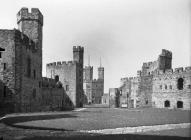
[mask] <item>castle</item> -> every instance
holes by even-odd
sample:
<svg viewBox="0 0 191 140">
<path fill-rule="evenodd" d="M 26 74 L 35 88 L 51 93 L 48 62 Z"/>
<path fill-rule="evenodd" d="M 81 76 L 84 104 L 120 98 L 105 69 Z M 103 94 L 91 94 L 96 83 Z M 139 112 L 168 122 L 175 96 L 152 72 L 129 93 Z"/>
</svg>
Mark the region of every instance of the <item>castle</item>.
<svg viewBox="0 0 191 140">
<path fill-rule="evenodd" d="M 94 104 L 100 104 L 101 102 L 104 91 L 104 67 L 101 66 L 101 64 L 99 68 L 98 66 L 98 79 L 93 79 L 93 66 L 92 66 L 88 65 L 90 66 L 85 66 L 84 71 L 84 93 L 86 98 L 84 99 L 84 103 L 89 104 L 93 103 Z"/>
<path fill-rule="evenodd" d="M 117 106 L 131 108 L 144 107 L 165 108 L 169 108 L 171 109 L 176 108 L 187 109 L 191 109 L 191 67 L 187 67 L 183 69 L 182 67 L 178 68 L 172 69 L 172 52 L 167 50 L 163 49 L 161 54 L 159 55 L 157 60 L 152 62 L 143 63 L 142 70 L 137 71 L 137 77 L 131 77 L 121 78 L 121 85 L 115 93 L 115 98 L 120 101 L 117 101 L 118 105 L 114 105 Z"/>
<path fill-rule="evenodd" d="M 48 78 L 54 78 L 61 82 L 62 86 L 65 87 L 66 92 L 67 94 L 70 98 L 72 102 L 75 107 L 82 107 L 84 102 L 83 99 L 84 99 L 83 92 L 83 58 L 84 48 L 79 46 L 74 46 L 73 49 L 73 61 L 67 61 L 50 63 L 46 65 L 46 74 Z"/>
<path fill-rule="evenodd" d="M 84 48 L 79 46 L 73 48 L 73 61 L 69 62 L 60 62 L 47 64 L 47 77 L 42 77 L 42 46 L 43 24 L 43 16 L 41 12 L 36 8 L 32 8 L 30 13 L 28 8 L 22 8 L 17 15 L 17 19 L 18 29 L 9 30 L 5 29 L 0 29 L 0 108 L 1 112 L 28 112 L 48 110 L 54 110 L 71 109 L 77 107 L 83 106 L 83 56 Z"/>
</svg>

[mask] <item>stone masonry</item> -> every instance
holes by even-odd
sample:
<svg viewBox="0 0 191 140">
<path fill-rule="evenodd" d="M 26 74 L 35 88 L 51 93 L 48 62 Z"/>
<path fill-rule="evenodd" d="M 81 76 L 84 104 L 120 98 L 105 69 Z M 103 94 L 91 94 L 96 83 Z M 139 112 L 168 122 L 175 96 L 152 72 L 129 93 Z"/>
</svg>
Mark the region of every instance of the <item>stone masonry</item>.
<svg viewBox="0 0 191 140">
<path fill-rule="evenodd" d="M 191 67 L 186 67 L 185 69 L 176 67 L 174 71 L 171 67 L 172 61 L 172 54 L 170 51 L 163 49 L 157 60 L 152 62 L 143 63 L 142 70 L 137 71 L 137 77 L 121 78 L 121 86 L 119 87 L 120 93 L 120 106 L 123 107 L 133 108 L 140 107 L 148 107 L 165 108 L 169 108 L 174 109 L 172 108 L 191 109 Z"/>
<path fill-rule="evenodd" d="M 83 84 L 83 48 L 79 47 L 73 47 L 74 57 L 74 62 L 65 70 L 71 72 L 71 73 L 75 87 L 74 91 L 75 97 L 70 98 L 70 94 L 69 96 L 67 90 L 69 88 L 74 88 L 71 86 L 67 87 L 67 88 L 62 86 L 66 83 L 62 84 L 60 80 L 59 82 L 59 77 L 45 78 L 42 77 L 42 46 L 43 24 L 43 16 L 38 8 L 32 8 L 30 13 L 28 8 L 22 8 L 17 15 L 17 19 L 18 29 L 9 30 L 5 29 L 0 29 L 0 113 L 17 112 L 30 112 L 46 110 L 52 110 L 71 109 L 75 106 L 81 106 L 82 102 Z"/>
<path fill-rule="evenodd" d="M 70 98 L 72 102 L 74 107 L 82 107 L 83 105 L 83 97 L 84 99 L 83 92 L 83 58 L 84 48 L 80 46 L 74 46 L 73 49 L 73 61 L 71 61 L 65 62 L 67 61 L 60 62 L 56 62 L 47 64 L 46 67 L 47 77 L 49 78 L 53 78 L 58 77 L 63 87 L 65 88 L 66 92 L 66 93 Z"/>
<path fill-rule="evenodd" d="M 102 102 L 102 98 L 104 91 L 104 67 L 100 66 L 99 68 L 98 66 L 98 79 L 93 79 L 93 66 L 85 66 L 84 71 L 84 84 L 83 86 L 85 98 L 84 97 L 84 102 L 89 104 L 100 104 Z"/>
</svg>

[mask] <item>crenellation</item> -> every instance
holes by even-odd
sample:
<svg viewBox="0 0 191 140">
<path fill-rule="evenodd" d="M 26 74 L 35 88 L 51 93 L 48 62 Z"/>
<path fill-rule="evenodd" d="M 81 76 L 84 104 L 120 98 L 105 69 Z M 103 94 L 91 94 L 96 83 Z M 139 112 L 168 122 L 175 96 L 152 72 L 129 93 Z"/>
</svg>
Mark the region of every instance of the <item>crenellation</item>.
<svg viewBox="0 0 191 140">
<path fill-rule="evenodd" d="M 84 51 L 84 47 L 80 46 L 73 46 L 73 51 L 82 51 L 83 52 Z"/>
<path fill-rule="evenodd" d="M 58 60 L 57 65 L 62 65 L 61 61 L 59 61 Z"/>
<path fill-rule="evenodd" d="M 85 69 L 93 69 L 93 66 L 85 66 Z"/>
<path fill-rule="evenodd" d="M 46 64 L 47 67 L 56 67 L 58 66 L 61 67 L 59 66 L 63 67 L 68 66 L 72 66 L 76 64 L 76 61 L 64 61 L 60 62 L 62 61 L 56 61 L 58 62 L 54 62 Z"/>
<path fill-rule="evenodd" d="M 165 56 L 171 58 L 172 58 L 172 52 L 165 49 L 162 49 L 162 54 L 161 52 L 160 56 Z"/>
<path fill-rule="evenodd" d="M 43 24 L 43 16 L 39 9 L 37 8 L 32 8 L 30 13 L 28 8 L 23 8 L 18 12 L 17 17 L 17 23 L 18 23 L 23 20 L 26 20 L 31 19 L 29 20 L 33 19 L 31 20 L 37 20 L 42 26 Z"/>
</svg>

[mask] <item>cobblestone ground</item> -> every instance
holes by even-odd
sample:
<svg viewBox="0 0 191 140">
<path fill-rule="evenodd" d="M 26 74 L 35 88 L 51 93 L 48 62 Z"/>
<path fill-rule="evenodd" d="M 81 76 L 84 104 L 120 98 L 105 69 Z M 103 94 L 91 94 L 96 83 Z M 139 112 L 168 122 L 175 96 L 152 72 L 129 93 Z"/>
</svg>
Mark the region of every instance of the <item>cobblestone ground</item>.
<svg viewBox="0 0 191 140">
<path fill-rule="evenodd" d="M 157 109 L 136 109 L 132 110 L 122 109 L 95 108 L 87 108 L 79 111 L 61 112 L 38 113 L 20 114 L 13 114 L 8 116 L 11 118 L 1 120 L 0 127 L 0 135 L 5 139 L 13 139 L 33 140 L 43 139 L 50 140 L 73 139 L 135 139 L 172 139 L 189 139 L 190 135 L 190 128 L 176 129 L 170 130 L 149 132 L 132 134 L 114 135 L 108 135 L 85 133 L 79 132 L 79 130 L 96 130 L 101 129 L 122 127 L 137 126 L 143 126 L 163 124 L 190 123 L 190 111 L 175 110 Z"/>
</svg>

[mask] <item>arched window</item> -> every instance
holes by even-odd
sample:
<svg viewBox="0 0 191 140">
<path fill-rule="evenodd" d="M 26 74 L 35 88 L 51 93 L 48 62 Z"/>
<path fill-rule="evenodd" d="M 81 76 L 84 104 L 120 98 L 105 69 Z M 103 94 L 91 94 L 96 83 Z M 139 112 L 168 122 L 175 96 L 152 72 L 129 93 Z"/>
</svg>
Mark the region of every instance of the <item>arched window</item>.
<svg viewBox="0 0 191 140">
<path fill-rule="evenodd" d="M 177 101 L 177 108 L 183 108 L 183 102 L 181 101 Z"/>
<path fill-rule="evenodd" d="M 179 78 L 177 82 L 177 87 L 180 91 L 181 90 L 183 89 L 183 85 L 184 79 L 183 78 Z"/>
<path fill-rule="evenodd" d="M 170 101 L 166 100 L 164 103 L 165 108 L 166 107 L 170 107 Z"/>
<path fill-rule="evenodd" d="M 57 83 L 59 80 L 59 76 L 57 74 L 55 77 L 55 82 Z"/>
</svg>

